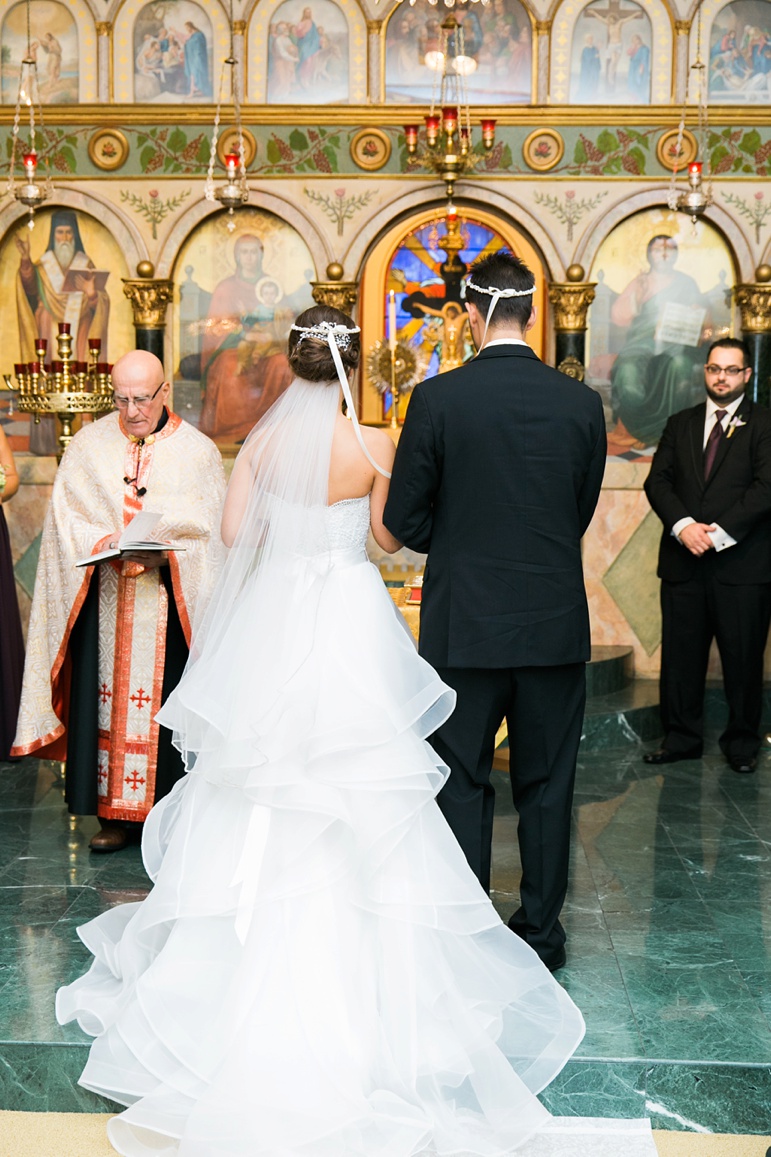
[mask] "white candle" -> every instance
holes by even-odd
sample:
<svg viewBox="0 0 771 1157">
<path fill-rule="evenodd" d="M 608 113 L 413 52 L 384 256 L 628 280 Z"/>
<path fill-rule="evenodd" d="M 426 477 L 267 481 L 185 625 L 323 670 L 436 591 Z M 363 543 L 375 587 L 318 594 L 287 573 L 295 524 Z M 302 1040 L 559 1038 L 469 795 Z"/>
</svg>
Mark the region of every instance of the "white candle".
<svg viewBox="0 0 771 1157">
<path fill-rule="evenodd" d="M 397 337 L 396 320 L 396 309 L 395 294 L 393 290 L 389 292 L 389 298 L 388 315 L 389 325 L 388 348 L 392 351 L 396 350 Z"/>
</svg>

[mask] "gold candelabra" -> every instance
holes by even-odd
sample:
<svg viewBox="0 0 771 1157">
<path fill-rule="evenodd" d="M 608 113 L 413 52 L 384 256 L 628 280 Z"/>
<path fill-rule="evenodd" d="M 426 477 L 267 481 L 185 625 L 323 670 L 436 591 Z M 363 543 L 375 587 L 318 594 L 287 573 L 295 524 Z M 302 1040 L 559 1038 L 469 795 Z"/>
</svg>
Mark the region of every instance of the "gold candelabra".
<svg viewBox="0 0 771 1157">
<path fill-rule="evenodd" d="M 89 361 L 84 362 L 72 359 L 72 337 L 70 323 L 58 323 L 58 358 L 46 363 L 47 341 L 39 337 L 35 341 L 36 361 L 14 364 L 16 387 L 12 382 L 11 375 L 3 374 L 6 390 L 16 390 L 18 410 L 34 415 L 35 422 L 39 422 L 41 415 L 51 413 L 57 416 L 60 426 L 58 459 L 62 456 L 73 436 L 72 425 L 77 415 L 86 413 L 99 414 L 112 410 L 114 405 L 110 364 L 99 361 L 101 339 L 88 339 Z"/>
</svg>

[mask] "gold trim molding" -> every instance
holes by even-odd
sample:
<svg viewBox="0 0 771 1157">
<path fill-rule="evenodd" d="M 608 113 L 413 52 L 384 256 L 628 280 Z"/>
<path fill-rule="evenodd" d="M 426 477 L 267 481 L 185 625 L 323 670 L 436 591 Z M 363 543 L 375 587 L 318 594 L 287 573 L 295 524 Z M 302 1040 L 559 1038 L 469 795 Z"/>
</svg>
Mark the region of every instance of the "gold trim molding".
<svg viewBox="0 0 771 1157">
<path fill-rule="evenodd" d="M 553 310 L 554 328 L 560 332 L 582 332 L 586 330 L 588 309 L 595 297 L 596 283 L 550 283 L 548 287 L 549 300 Z"/>
<path fill-rule="evenodd" d="M 615 107 L 544 105 L 486 106 L 483 114 L 495 117 L 499 126 L 532 127 L 534 122 L 545 122 L 549 127 L 576 126 L 621 126 L 628 125 L 654 128 L 677 127 L 681 114 L 679 106 L 635 106 Z M 400 127 L 406 122 L 415 119 L 416 105 L 358 105 L 325 107 L 323 111 L 317 106 L 244 104 L 241 110 L 245 125 L 316 125 L 320 123 L 350 127 Z M 125 104 L 46 105 L 46 118 L 50 124 L 108 126 L 157 125 L 179 124 L 182 114 L 186 124 L 212 125 L 212 109 L 207 106 Z M 768 126 L 769 109 L 765 106 L 721 106 L 710 104 L 710 122 L 719 126 Z M 13 106 L 3 106 L 0 110 L 0 125 L 12 125 L 14 116 Z M 234 121 L 234 112 L 231 106 L 223 106 L 222 119 Z M 688 122 L 695 126 L 697 122 L 697 108 L 688 109 Z M 472 121 L 483 111 L 472 109 Z"/>
</svg>

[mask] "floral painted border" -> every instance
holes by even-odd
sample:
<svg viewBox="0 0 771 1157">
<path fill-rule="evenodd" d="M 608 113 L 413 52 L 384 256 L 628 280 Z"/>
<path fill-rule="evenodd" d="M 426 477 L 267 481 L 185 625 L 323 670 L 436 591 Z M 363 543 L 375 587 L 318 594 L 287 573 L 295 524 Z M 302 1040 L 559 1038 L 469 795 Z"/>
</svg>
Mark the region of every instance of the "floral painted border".
<svg viewBox="0 0 771 1157">
<path fill-rule="evenodd" d="M 548 173 L 548 177 L 650 177 L 668 179 L 670 174 L 655 157 L 661 126 L 621 127 L 559 126 L 566 148 L 560 163 Z M 350 157 L 350 142 L 361 126 L 291 126 L 249 125 L 258 147 L 248 174 L 253 177 L 286 177 L 304 174 L 358 176 L 362 173 Z M 202 126 L 124 125 L 122 129 L 130 144 L 129 155 L 117 178 L 204 176 L 210 153 L 210 130 Z M 771 125 L 751 128 L 713 126 L 707 141 L 713 173 L 723 178 L 771 175 Z M 37 145 L 41 160 L 49 163 L 52 176 L 105 176 L 88 157 L 88 141 L 98 124 L 80 126 L 47 124 Z M 522 147 L 531 129 L 527 126 L 501 126 L 491 152 L 479 152 L 476 174 L 489 176 L 504 175 L 535 177 L 522 158 Z M 380 174 L 426 176 L 426 170 L 409 154 L 400 128 L 384 127 L 395 147 Z M 8 174 L 11 150 L 11 127 L 3 125 L 0 129 L 0 174 Z"/>
</svg>

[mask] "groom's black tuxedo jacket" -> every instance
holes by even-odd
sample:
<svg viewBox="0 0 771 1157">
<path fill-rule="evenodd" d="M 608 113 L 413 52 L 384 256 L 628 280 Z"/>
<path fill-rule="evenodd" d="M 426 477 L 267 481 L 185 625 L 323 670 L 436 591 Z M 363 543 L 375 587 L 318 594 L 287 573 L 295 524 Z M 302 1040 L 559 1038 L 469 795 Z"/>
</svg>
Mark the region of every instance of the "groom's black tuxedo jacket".
<svg viewBox="0 0 771 1157">
<path fill-rule="evenodd" d="M 736 413 L 743 424 L 721 440 L 709 479 L 704 481 L 704 450 L 705 402 L 671 416 L 657 448 L 645 487 L 650 504 L 664 524 L 659 556 L 658 576 L 668 582 L 685 582 L 707 565 L 717 581 L 729 584 L 758 584 L 771 582 L 771 411 L 745 397 Z M 671 535 L 672 526 L 686 515 L 706 524 L 716 523 L 737 541 L 736 545 L 715 554 L 713 550 L 697 558 Z"/>
<path fill-rule="evenodd" d="M 421 608 L 420 652 L 433 666 L 487 668 L 558 665 L 586 661 L 590 653 L 589 622 L 579 545 L 599 498 L 607 446 L 600 395 L 581 383 L 546 366 L 524 344 L 488 347 L 464 366 L 424 382 L 414 389 L 399 444 L 384 519 L 389 530 L 411 549 L 428 553 Z"/>
</svg>

